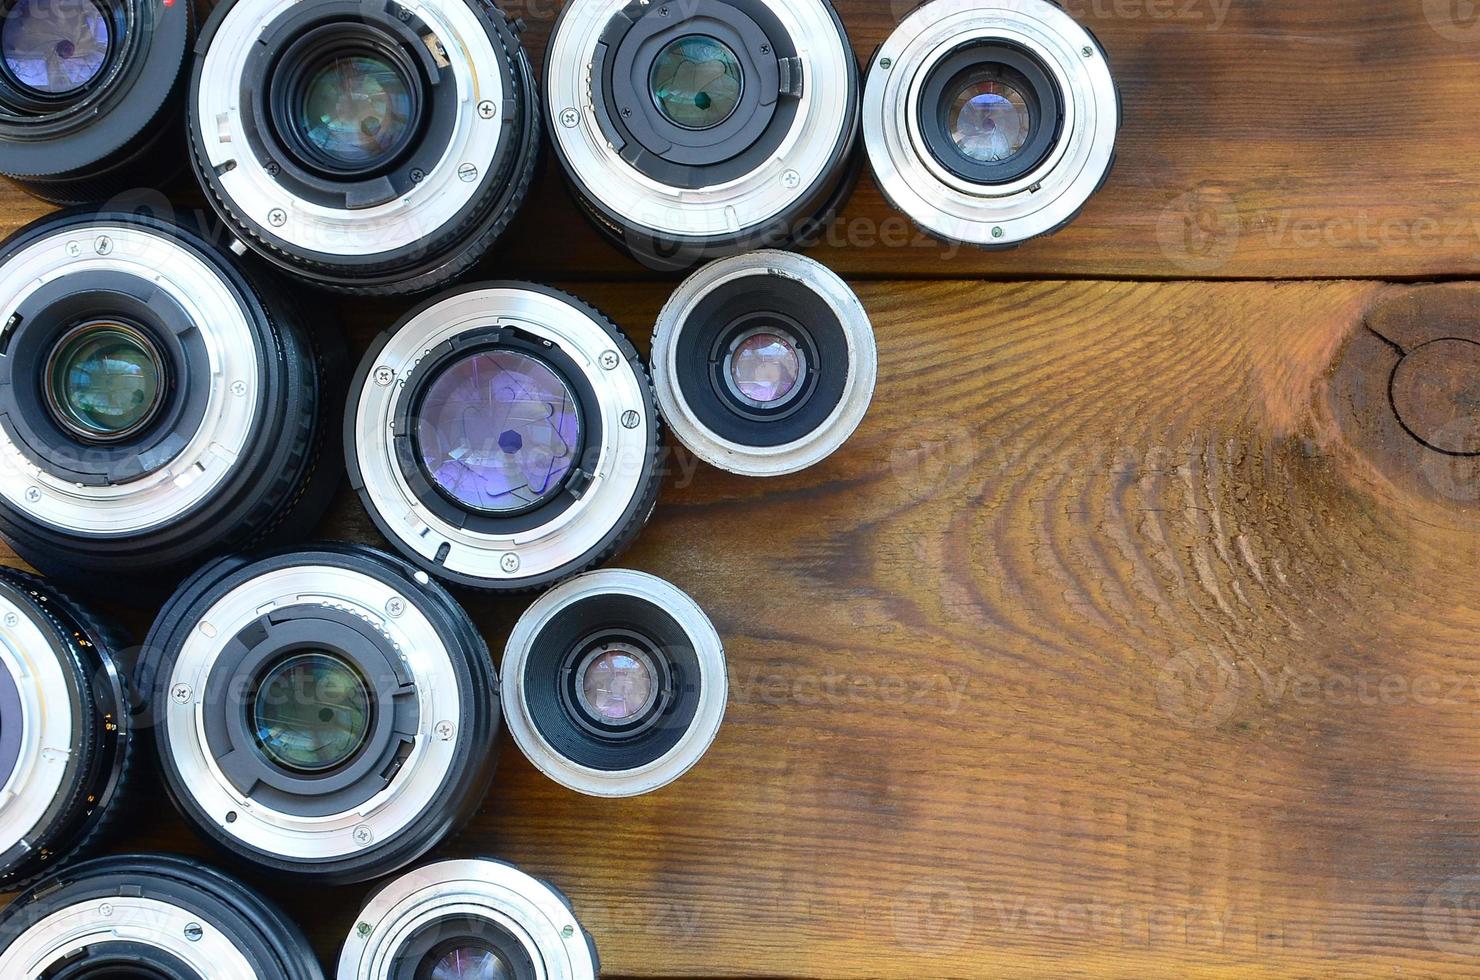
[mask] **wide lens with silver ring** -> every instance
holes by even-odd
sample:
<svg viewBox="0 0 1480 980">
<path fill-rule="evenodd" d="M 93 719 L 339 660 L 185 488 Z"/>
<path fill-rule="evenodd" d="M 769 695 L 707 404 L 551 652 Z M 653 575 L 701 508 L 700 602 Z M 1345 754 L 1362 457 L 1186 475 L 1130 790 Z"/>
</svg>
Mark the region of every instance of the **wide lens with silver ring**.
<svg viewBox="0 0 1480 980">
<path fill-rule="evenodd" d="M 34 195 L 59 204 L 95 203 L 139 186 L 155 187 L 184 168 L 180 153 L 187 56 L 194 30 L 191 2 L 155 3 L 148 0 L 0 0 L 0 170 Z"/>
<path fill-rule="evenodd" d="M 192 227 L 136 215 L 76 211 L 43 218 L 0 244 L 0 465 L 0 531 L 25 560 L 80 591 L 163 586 L 206 556 L 305 533 L 327 506 L 338 479 L 338 441 L 325 438 L 323 403 L 336 397 L 342 383 L 331 330 L 304 331 L 292 306 L 265 281 L 249 279 L 234 258 Z"/>
<path fill-rule="evenodd" d="M 659 407 L 678 440 L 701 459 L 725 470 L 749 476 L 775 476 L 795 472 L 817 463 L 838 449 L 859 426 L 871 401 L 876 377 L 876 345 L 869 317 L 855 294 L 836 274 L 814 260 L 795 253 L 767 250 L 719 260 L 701 268 L 680 285 L 659 314 L 653 337 L 652 366 Z"/>
<path fill-rule="evenodd" d="M 101 858 L 76 864 L 42 880 L 0 912 L 0 976 L 13 980 L 321 980 L 324 976 L 304 935 L 276 906 L 245 885 L 200 862 L 170 855 L 133 854 Z"/>
<path fill-rule="evenodd" d="M 937 238 L 989 248 L 1007 247 L 1055 231 L 1070 222 L 1105 181 L 1112 167 L 1120 118 L 1119 95 L 1103 48 L 1089 31 L 1049 0 L 931 0 L 906 17 L 875 54 L 865 84 L 863 111 L 864 140 L 876 180 L 892 204 Z"/>
<path fill-rule="evenodd" d="M 230 0 L 218 6 L 201 33 L 205 52 L 195 63 L 188 117 L 194 166 L 216 211 L 246 244 L 275 264 L 322 287 L 350 292 L 383 294 L 429 289 L 470 268 L 503 230 L 525 198 L 538 155 L 538 118 L 534 74 L 513 26 L 495 6 L 482 0 L 430 0 L 420 3 L 365 4 L 355 0 Z"/>
<path fill-rule="evenodd" d="M 858 135 L 859 71 L 843 24 L 827 0 L 689 0 L 661 4 L 640 0 L 571 0 L 563 10 L 549 42 L 545 76 L 547 120 L 560 161 L 585 208 L 600 228 L 643 261 L 661 268 L 688 268 L 703 260 L 763 246 L 785 246 L 814 236 L 842 203 L 857 172 L 849 163 Z"/>
<path fill-rule="evenodd" d="M 125 678 L 117 658 L 128 642 L 120 630 L 33 576 L 11 569 L 0 569 L 0 890 L 13 890 L 37 874 L 62 866 L 99 846 L 114 815 L 133 754 Z"/>
<path fill-rule="evenodd" d="M 513 629 L 504 654 L 503 712 L 516 743 L 536 767 L 563 786 L 592 796 L 627 797 L 658 790 L 685 773 L 699 761 L 718 734 L 728 699 L 728 679 L 721 639 L 695 600 L 665 580 L 633 570 L 605 569 L 578 576 L 547 592 L 523 614 Z"/>
<path fill-rule="evenodd" d="M 239 860 L 336 884 L 384 875 L 414 861 L 467 821 L 481 804 L 494 774 L 499 711 L 497 680 L 484 642 L 462 608 L 428 576 L 399 559 L 359 545 L 327 545 L 255 559 L 227 557 L 199 571 L 167 604 L 149 634 L 139 668 L 140 689 L 148 699 L 167 788 L 181 811 L 205 836 Z"/>
<path fill-rule="evenodd" d="M 551 885 L 498 860 L 448 860 L 423 866 L 388 883 L 368 901 L 341 951 L 337 977 L 342 980 L 594 980 L 599 971 L 595 943 L 576 918 L 569 900 Z"/>
<path fill-rule="evenodd" d="M 378 528 L 400 551 L 428 572 L 463 585 L 492 590 L 527 590 L 557 581 L 609 558 L 632 540 L 651 514 L 658 489 L 658 430 L 651 385 L 634 349 L 618 328 L 593 308 L 558 290 L 524 283 L 492 283 L 465 287 L 437 297 L 415 310 L 371 345 L 356 375 L 346 416 L 346 457 L 351 480 Z"/>
</svg>

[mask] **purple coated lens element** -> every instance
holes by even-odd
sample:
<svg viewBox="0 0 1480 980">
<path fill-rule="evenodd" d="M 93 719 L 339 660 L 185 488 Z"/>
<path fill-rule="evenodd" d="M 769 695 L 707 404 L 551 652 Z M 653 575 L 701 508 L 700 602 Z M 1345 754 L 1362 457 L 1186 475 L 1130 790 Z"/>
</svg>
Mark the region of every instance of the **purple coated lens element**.
<svg viewBox="0 0 1480 980">
<path fill-rule="evenodd" d="M 766 405 L 786 399 L 795 389 L 803 369 L 801 354 L 794 342 L 778 333 L 758 331 L 745 338 L 733 349 L 730 360 L 731 377 L 737 391 L 746 398 L 761 405 Z"/>
<path fill-rule="evenodd" d="M 503 958 L 490 949 L 477 946 L 464 946 L 443 952 L 433 965 L 428 980 L 512 980 L 513 975 Z"/>
<path fill-rule="evenodd" d="M 658 680 L 648 659 L 635 648 L 623 643 L 609 643 L 591 654 L 579 670 L 580 698 L 584 707 L 597 719 L 611 723 L 620 724 L 640 715 L 652 704 L 657 692 Z"/>
<path fill-rule="evenodd" d="M 574 463 L 581 436 L 580 412 L 570 387 L 548 363 L 534 356 L 510 349 L 489 349 L 472 354 L 449 364 L 430 383 L 421 402 L 416 432 L 420 458 L 430 479 L 457 503 L 483 513 L 510 513 L 544 503 L 559 493 Z"/>
<path fill-rule="evenodd" d="M 0 33 L 0 48 L 8 73 L 25 88 L 44 95 L 64 95 L 83 88 L 101 73 L 111 45 L 111 29 L 108 17 L 93 0 L 21 0 L 6 15 Z"/>
</svg>

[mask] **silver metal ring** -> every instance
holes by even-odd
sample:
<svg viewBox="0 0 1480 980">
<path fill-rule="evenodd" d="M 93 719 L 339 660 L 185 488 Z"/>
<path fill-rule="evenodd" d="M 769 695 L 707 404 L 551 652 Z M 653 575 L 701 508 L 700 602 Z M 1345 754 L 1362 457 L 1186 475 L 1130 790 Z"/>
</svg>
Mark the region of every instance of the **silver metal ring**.
<svg viewBox="0 0 1480 980">
<path fill-rule="evenodd" d="M 436 736 L 435 727 L 444 721 L 460 727 L 463 713 L 453 661 L 435 626 L 416 603 L 409 602 L 386 580 L 342 567 L 306 564 L 270 571 L 246 581 L 215 601 L 196 621 L 178 652 L 163 690 L 172 693 L 163 707 L 168 751 L 178 773 L 178 788 L 189 796 L 220 833 L 258 851 L 290 859 L 328 861 L 360 853 L 373 844 L 388 841 L 424 814 L 448 779 L 458 742 Z M 345 811 L 319 816 L 305 816 L 277 811 L 243 794 L 224 774 L 206 739 L 204 697 L 210 673 L 225 644 L 270 609 L 310 604 L 356 616 L 381 634 L 414 675 L 419 712 L 413 748 L 387 786 L 365 803 Z"/>
<path fill-rule="evenodd" d="M 777 150 L 748 172 L 723 183 L 694 189 L 664 184 L 644 174 L 623 159 L 602 128 L 592 94 L 590 69 L 604 30 L 632 0 L 570 0 L 563 12 L 548 45 L 546 83 L 547 127 L 572 178 L 630 225 L 655 236 L 683 238 L 724 238 L 742 236 L 789 212 L 837 167 L 840 148 L 854 130 L 854 56 L 829 5 L 823 0 L 761 0 L 797 47 L 806 80 L 789 132 Z M 682 12 L 684 0 L 675 0 L 675 8 Z"/>
<path fill-rule="evenodd" d="M 683 775 L 704 756 L 721 728 L 728 698 L 727 667 L 720 636 L 701 608 L 691 597 L 667 581 L 643 572 L 621 569 L 603 569 L 578 576 L 545 593 L 517 621 L 504 651 L 502 700 L 507 725 L 521 750 L 539 770 L 563 786 L 595 797 L 628 797 L 655 791 Z M 659 758 L 636 768 L 611 771 L 577 764 L 551 744 L 540 731 L 527 699 L 526 666 L 536 642 L 554 617 L 575 602 L 610 595 L 629 596 L 651 603 L 673 618 L 684 632 L 698 660 L 699 701 L 691 722 L 671 749 Z"/>
<path fill-rule="evenodd" d="M 0 668 L 8 673 L 20 698 L 20 718 L 4 720 L 24 733 L 15 765 L 0 792 L 0 854 L 29 838 L 48 811 L 56 804 L 73 752 L 75 726 L 83 723 L 72 715 L 63 668 L 51 639 L 31 611 L 0 594 Z"/>
<path fill-rule="evenodd" d="M 366 208 L 336 208 L 301 198 L 283 187 L 250 147 L 239 96 L 248 60 L 263 33 L 302 0 L 238 0 L 219 25 L 199 67 L 195 104 L 191 107 L 200 148 L 232 210 L 251 223 L 256 234 L 271 245 L 335 256 L 376 256 L 415 246 L 451 223 L 482 190 L 482 182 L 464 176 L 488 174 L 505 133 L 506 80 L 486 66 L 502 64 L 474 6 L 461 0 L 418 0 L 413 11 L 431 29 L 429 39 L 456 79 L 458 104 L 465 109 L 456 116 L 444 155 L 410 191 L 389 201 Z"/>
<path fill-rule="evenodd" d="M 65 532 L 101 536 L 136 535 L 170 523 L 210 498 L 233 471 L 250 437 L 257 410 L 263 367 L 256 358 L 256 332 L 234 289 L 218 269 L 179 242 L 141 225 L 103 224 L 72 226 L 29 244 L 6 262 L 0 282 L 0 323 L 7 322 L 34 291 L 64 276 L 92 273 L 124 273 L 163 291 L 185 311 L 204 343 L 209 360 L 208 396 L 201 424 L 167 464 L 132 481 L 106 486 L 82 486 L 50 473 L 33 463 L 4 431 L 0 428 L 0 497 L 34 521 Z"/>
<path fill-rule="evenodd" d="M 546 980 L 595 980 L 597 965 L 585 932 L 560 895 L 544 883 L 505 863 L 488 860 L 453 860 L 427 865 L 397 878 L 380 890 L 362 911 L 341 952 L 337 971 L 338 980 L 389 980 L 408 939 L 452 916 L 484 921 L 515 940 L 534 965 L 534 976 Z"/>
<path fill-rule="evenodd" d="M 422 309 L 396 330 L 373 359 L 351 411 L 352 445 L 349 449 L 365 499 L 387 536 L 425 566 L 484 587 L 513 587 L 579 564 L 619 527 L 652 480 L 655 421 L 648 384 L 608 330 L 586 310 L 556 293 L 511 284 L 461 290 Z M 438 514 L 414 491 L 394 452 L 395 418 L 408 378 L 422 358 L 446 341 L 474 330 L 510 326 L 554 347 L 571 360 L 596 397 L 602 440 L 598 453 L 588 450 L 583 465 L 593 478 L 574 502 L 545 524 L 500 534 L 463 526 Z"/>
<path fill-rule="evenodd" d="M 887 199 L 930 233 L 945 239 L 983 246 L 1007 245 L 1051 232 L 1070 220 L 1102 183 L 1112 162 L 1119 119 L 1118 94 L 1102 48 L 1093 36 L 1056 5 L 1045 0 L 931 0 L 904 19 L 876 53 L 865 80 L 863 103 L 864 141 L 875 177 Z M 925 145 L 920 126 L 921 91 L 936 64 L 965 45 L 1001 41 L 1027 52 L 1050 74 L 1063 98 L 1062 133 L 1038 167 L 1006 184 L 973 183 L 945 169 Z"/>
<path fill-rule="evenodd" d="M 34 980 L 82 950 L 101 944 L 130 942 L 167 952 L 199 975 L 218 980 L 260 980 L 247 955 L 197 911 L 151 898 L 111 895 L 104 898 L 80 902 L 54 912 L 25 930 L 19 938 L 0 953 L 0 977 Z"/>
<path fill-rule="evenodd" d="M 677 439 L 703 461 L 727 471 L 750 476 L 776 476 L 792 473 L 820 462 L 843 445 L 862 421 L 871 402 L 877 375 L 877 352 L 871 321 L 857 296 L 842 279 L 822 264 L 798 253 L 764 250 L 715 261 L 695 272 L 678 287 L 659 313 L 652 341 L 653 380 L 660 410 Z M 721 437 L 705 424 L 685 398 L 675 352 L 692 313 L 715 290 L 744 278 L 779 277 L 799 282 L 825 302 L 843 327 L 848 353 L 846 366 L 847 381 L 837 406 L 824 422 L 794 441 L 774 446 L 750 445 Z"/>
</svg>

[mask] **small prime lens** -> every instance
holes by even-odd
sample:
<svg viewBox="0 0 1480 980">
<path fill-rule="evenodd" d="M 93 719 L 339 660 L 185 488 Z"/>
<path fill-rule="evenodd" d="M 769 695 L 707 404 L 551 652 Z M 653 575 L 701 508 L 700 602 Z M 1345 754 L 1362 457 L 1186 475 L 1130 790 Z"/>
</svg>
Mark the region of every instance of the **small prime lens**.
<svg viewBox="0 0 1480 980">
<path fill-rule="evenodd" d="M 400 551 L 425 570 L 459 584 L 493 590 L 524 590 L 546 585 L 608 559 L 632 540 L 651 514 L 658 488 L 656 411 L 647 375 L 630 342 L 599 312 L 562 292 L 523 283 L 493 283 L 462 288 L 435 298 L 412 312 L 371 346 L 356 375 L 346 416 L 346 451 L 351 480 L 379 529 Z"/>
<path fill-rule="evenodd" d="M 577 195 L 598 227 L 640 260 L 656 268 L 683 269 L 710 258 L 764 246 L 788 246 L 815 237 L 851 190 L 857 169 L 850 164 L 860 128 L 858 68 L 841 21 L 827 0 L 690 0 L 675 4 L 653 4 L 645 0 L 575 0 L 566 4 L 552 34 L 545 63 L 547 120 L 558 156 Z"/>
<path fill-rule="evenodd" d="M 154 187 L 184 166 L 177 142 L 183 138 L 184 66 L 193 31 L 191 3 L 148 3 L 141 0 L 3 0 L 0 4 L 0 170 L 34 195 L 59 204 L 97 202 L 139 186 Z"/>
<path fill-rule="evenodd" d="M 181 812 L 212 841 L 242 861 L 331 883 L 357 882 L 393 871 L 416 859 L 469 819 L 488 791 L 495 767 L 499 710 L 497 680 L 486 646 L 464 611 L 424 573 L 397 558 L 353 544 L 324 546 L 255 558 L 229 557 L 202 568 L 165 606 L 148 637 L 137 674 L 155 724 L 155 740 L 167 787 Z"/>
<path fill-rule="evenodd" d="M 23 980 L 323 980 L 323 975 L 304 933 L 275 906 L 247 886 L 198 861 L 167 855 L 130 854 L 100 858 L 72 865 L 39 882 L 0 912 L 0 976 Z"/>
<path fill-rule="evenodd" d="M 683 775 L 699 761 L 718 733 L 726 707 L 728 682 L 721 640 L 710 621 L 695 601 L 671 584 L 646 573 L 608 568 L 578 576 L 545 593 L 516 623 L 504 653 L 503 711 L 516 742 L 537 768 L 566 787 L 594 796 L 625 797 L 654 791 Z"/>
<path fill-rule="evenodd" d="M 539 127 L 534 74 L 515 28 L 495 6 L 482 0 L 433 0 L 416 6 L 363 4 L 355 0 L 283 5 L 272 0 L 229 0 L 217 6 L 202 32 L 204 52 L 195 65 L 188 116 L 193 163 L 215 209 L 245 244 L 272 263 L 324 288 L 353 293 L 383 294 L 426 290 L 466 272 L 502 232 L 527 195 L 538 155 Z"/>
<path fill-rule="evenodd" d="M 116 808 L 131 758 L 132 739 L 125 677 L 118 657 L 128 644 L 120 630 L 35 577 L 10 569 L 0 569 L 0 889 L 11 891 L 39 873 L 59 867 L 99 846 Z"/>
<path fill-rule="evenodd" d="M 292 306 L 265 281 L 249 279 L 234 258 L 193 227 L 136 215 L 74 211 L 51 216 L 22 229 L 0 247 L 0 407 L 0 531 L 24 559 L 81 592 L 160 583 L 213 553 L 302 534 L 322 514 L 337 481 L 337 440 L 326 440 L 322 405 L 343 388 L 333 331 L 323 327 L 309 335 Z"/>
<path fill-rule="evenodd" d="M 794 253 L 769 250 L 718 260 L 700 269 L 681 284 L 660 312 L 653 336 L 653 373 L 659 406 L 677 438 L 698 457 L 715 466 L 747 476 L 778 476 L 812 466 L 840 448 L 860 424 L 871 401 L 876 375 L 876 345 L 868 315 L 852 290 L 835 274 L 816 261 Z"/>
<path fill-rule="evenodd" d="M 421 867 L 385 884 L 358 914 L 356 927 L 340 951 L 337 980 L 594 980 L 600 970 L 595 943 L 576 918 L 568 899 L 552 886 L 505 863 L 486 859 L 441 861 Z"/>
<path fill-rule="evenodd" d="M 875 175 L 885 197 L 929 232 L 943 239 L 990 248 L 1010 247 L 1030 238 L 1052 233 L 1073 219 L 1110 173 L 1120 119 L 1119 97 L 1104 51 L 1092 35 L 1050 0 L 931 0 L 904 19 L 874 56 L 864 89 L 864 140 Z"/>
</svg>

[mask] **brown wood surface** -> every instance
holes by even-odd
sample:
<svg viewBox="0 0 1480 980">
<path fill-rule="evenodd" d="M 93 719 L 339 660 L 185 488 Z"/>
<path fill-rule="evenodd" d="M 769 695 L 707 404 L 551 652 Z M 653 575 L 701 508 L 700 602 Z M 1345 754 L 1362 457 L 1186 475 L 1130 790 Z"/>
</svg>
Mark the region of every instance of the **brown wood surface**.
<svg viewBox="0 0 1480 980">
<path fill-rule="evenodd" d="M 706 606 L 726 640 L 733 686 L 727 723 L 707 760 L 671 788 L 635 801 L 596 801 L 557 789 L 508 743 L 488 809 L 446 853 L 484 851 L 558 881 L 600 943 L 608 976 L 833 978 L 1473 976 L 1480 972 L 1480 455 L 1480 400 L 1480 286 L 1374 281 L 1475 274 L 1480 230 L 1429 236 L 1428 222 L 1480 222 L 1470 131 L 1479 84 L 1480 25 L 1446 17 L 1447 2 L 1232 2 L 1213 30 L 1211 0 L 1088 0 L 1073 8 L 1112 51 L 1128 107 L 1117 174 L 1074 227 L 1012 253 L 943 255 L 938 246 L 819 247 L 813 254 L 855 278 L 881 342 L 875 406 L 852 443 L 817 469 L 775 481 L 744 481 L 677 455 L 654 521 L 622 563 L 672 578 Z M 550 173 L 512 240 L 486 266 L 570 283 L 643 343 L 671 282 L 620 282 L 643 274 L 582 224 Z M 319 892 L 267 881 L 331 960 L 367 888 Z M 160 798 L 129 845 L 205 853 Z M 892 4 L 847 0 L 840 7 L 864 56 L 888 31 Z M 520 602 L 467 599 L 492 647 L 500 649 Z M 359 348 L 400 311 L 383 303 L 343 305 Z M 342 495 L 324 533 L 376 542 L 358 502 Z M 847 214 L 877 227 L 891 216 L 866 177 Z M 6 188 L 0 210 L 13 225 L 44 210 Z M 539 52 L 554 9 L 526 7 Z"/>
</svg>

